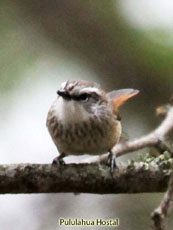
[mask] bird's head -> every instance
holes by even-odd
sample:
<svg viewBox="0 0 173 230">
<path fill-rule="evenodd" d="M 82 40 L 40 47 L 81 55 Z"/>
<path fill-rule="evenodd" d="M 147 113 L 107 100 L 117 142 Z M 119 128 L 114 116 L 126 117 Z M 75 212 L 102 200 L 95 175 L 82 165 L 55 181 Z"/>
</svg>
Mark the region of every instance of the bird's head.
<svg viewBox="0 0 173 230">
<path fill-rule="evenodd" d="M 131 89 L 127 89 L 115 90 L 108 93 L 102 90 L 98 84 L 91 82 L 84 81 L 80 80 L 68 80 L 62 84 L 60 88 L 57 92 L 59 98 L 63 99 L 64 102 L 69 108 L 70 106 L 72 111 L 80 112 L 82 110 L 88 112 L 86 113 L 91 113 L 95 112 L 95 110 L 104 108 L 112 109 L 116 113 L 121 105 L 130 98 L 136 95 L 139 91 L 137 90 Z"/>
</svg>

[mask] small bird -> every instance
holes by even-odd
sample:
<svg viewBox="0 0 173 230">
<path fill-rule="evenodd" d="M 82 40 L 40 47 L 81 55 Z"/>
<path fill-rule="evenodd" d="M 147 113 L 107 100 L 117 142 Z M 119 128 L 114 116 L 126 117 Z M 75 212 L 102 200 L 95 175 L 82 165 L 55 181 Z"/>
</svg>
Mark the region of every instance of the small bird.
<svg viewBox="0 0 173 230">
<path fill-rule="evenodd" d="M 109 152 L 108 162 L 110 166 L 111 175 L 113 173 L 116 166 L 115 157 L 112 152 L 112 148 L 117 144 L 121 135 L 121 125 L 120 121 L 119 108 L 125 101 L 134 96 L 140 91 L 132 89 L 125 89 L 115 90 L 107 93 L 101 89 L 98 84 L 81 80 L 68 80 L 62 84 L 60 88 L 57 92 L 58 96 L 49 109 L 46 124 L 50 134 L 60 154 L 57 158 L 54 159 L 53 164 L 60 164 L 64 163 L 63 158 L 68 155 L 79 155 L 87 153 L 87 154 L 96 155 Z"/>
</svg>

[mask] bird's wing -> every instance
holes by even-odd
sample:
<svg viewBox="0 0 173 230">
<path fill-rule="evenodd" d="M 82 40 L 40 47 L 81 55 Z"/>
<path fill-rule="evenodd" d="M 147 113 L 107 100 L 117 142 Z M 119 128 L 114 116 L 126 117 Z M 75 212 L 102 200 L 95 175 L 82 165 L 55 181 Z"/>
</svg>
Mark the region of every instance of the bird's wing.
<svg viewBox="0 0 173 230">
<path fill-rule="evenodd" d="M 108 93 L 107 94 L 108 99 L 113 102 L 113 106 L 114 105 L 116 109 L 118 108 L 126 102 L 127 100 L 136 95 L 139 93 L 139 90 L 133 89 L 122 89 L 118 90 L 115 90 Z"/>
</svg>

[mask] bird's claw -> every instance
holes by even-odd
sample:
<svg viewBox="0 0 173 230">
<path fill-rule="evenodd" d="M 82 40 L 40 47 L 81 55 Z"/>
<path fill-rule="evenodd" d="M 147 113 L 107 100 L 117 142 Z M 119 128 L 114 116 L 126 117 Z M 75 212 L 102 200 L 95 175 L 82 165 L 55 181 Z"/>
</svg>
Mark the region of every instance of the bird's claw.
<svg viewBox="0 0 173 230">
<path fill-rule="evenodd" d="M 56 165 L 60 166 L 65 165 L 65 163 L 63 159 L 65 155 L 63 154 L 62 154 L 57 157 L 53 159 L 52 165 Z"/>
</svg>

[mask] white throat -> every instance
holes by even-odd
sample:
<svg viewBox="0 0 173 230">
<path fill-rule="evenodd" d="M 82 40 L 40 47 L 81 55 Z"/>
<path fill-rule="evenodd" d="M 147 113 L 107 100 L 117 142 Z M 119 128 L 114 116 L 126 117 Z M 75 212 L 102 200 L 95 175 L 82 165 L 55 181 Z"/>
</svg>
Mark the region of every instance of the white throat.
<svg viewBox="0 0 173 230">
<path fill-rule="evenodd" d="M 58 98 L 55 102 L 53 106 L 54 106 L 54 108 L 55 116 L 59 119 L 57 120 L 61 120 L 62 123 L 70 123 L 84 121 L 88 120 L 90 115 L 89 114 L 83 107 L 80 103 L 73 100 L 69 100 L 69 101 L 62 98 L 63 97 L 58 97 Z"/>
</svg>

